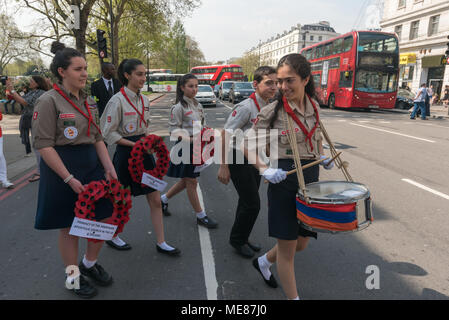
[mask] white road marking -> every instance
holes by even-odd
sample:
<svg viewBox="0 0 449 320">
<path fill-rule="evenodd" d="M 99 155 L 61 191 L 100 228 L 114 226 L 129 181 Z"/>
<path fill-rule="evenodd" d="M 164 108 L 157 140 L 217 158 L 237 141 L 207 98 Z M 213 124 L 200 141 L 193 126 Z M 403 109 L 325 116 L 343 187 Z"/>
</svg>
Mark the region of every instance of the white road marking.
<svg viewBox="0 0 449 320">
<path fill-rule="evenodd" d="M 438 191 L 432 189 L 428 187 L 418 183 L 412 180 L 408 179 L 402 179 L 402 181 L 406 182 L 424 190 L 430 192 L 447 200 L 449 200 L 449 195 L 447 195 Z"/>
<path fill-rule="evenodd" d="M 225 107 L 231 110 L 234 108 L 232 107 L 230 107 L 224 104 L 223 104 Z"/>
<path fill-rule="evenodd" d="M 409 135 L 399 133 L 387 130 L 371 127 L 354 123 L 348 123 L 355 126 L 359 126 L 365 128 L 382 132 L 388 133 L 405 137 L 418 140 L 427 142 L 431 143 L 435 143 L 435 141 L 430 140 L 422 138 L 416 137 Z"/>
<path fill-rule="evenodd" d="M 226 118 L 216 118 L 216 120 L 226 120 Z"/>
<path fill-rule="evenodd" d="M 387 121 L 381 121 L 378 123 L 385 124 L 391 124 L 391 122 Z"/>
<path fill-rule="evenodd" d="M 214 259 L 212 246 L 210 238 L 209 230 L 202 226 L 198 226 L 202 258 L 204 273 L 206 287 L 207 297 L 208 300 L 218 300 L 217 293 L 218 287 L 218 283 L 216 278 L 215 267 L 215 263 Z M 199 182 L 197 186 L 197 191 L 201 207 L 205 210 L 202 193 L 200 187 Z"/>
</svg>

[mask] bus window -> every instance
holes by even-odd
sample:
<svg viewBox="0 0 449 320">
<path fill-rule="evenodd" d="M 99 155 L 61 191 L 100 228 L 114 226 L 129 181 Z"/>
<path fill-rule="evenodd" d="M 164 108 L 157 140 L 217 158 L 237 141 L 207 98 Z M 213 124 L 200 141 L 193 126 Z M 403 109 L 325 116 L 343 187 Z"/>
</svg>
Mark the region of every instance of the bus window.
<svg viewBox="0 0 449 320">
<path fill-rule="evenodd" d="M 333 50 L 333 54 L 338 54 L 342 52 L 343 40 L 343 38 L 339 38 L 341 39 L 338 39 L 334 41 Z"/>
<path fill-rule="evenodd" d="M 312 50 L 311 54 L 310 59 L 315 59 L 316 57 L 316 47 L 313 47 Z"/>
<path fill-rule="evenodd" d="M 321 86 L 321 74 L 314 74 L 312 75 L 315 87 L 316 88 L 320 88 Z"/>
<path fill-rule="evenodd" d="M 341 72 L 340 76 L 339 87 L 342 88 L 351 88 L 352 86 L 353 71 L 343 71 L 345 72 Z"/>
<path fill-rule="evenodd" d="M 343 52 L 347 52 L 347 51 L 351 50 L 352 46 L 354 41 L 352 36 L 351 36 L 344 38 L 343 48 Z"/>
<path fill-rule="evenodd" d="M 309 49 L 305 51 L 304 54 L 305 58 L 308 60 L 312 59 L 311 58 L 311 55 L 312 49 Z"/>
<path fill-rule="evenodd" d="M 325 44 L 324 49 L 323 56 L 327 56 L 332 54 L 332 47 L 333 43 L 331 42 L 332 43 Z"/>
<path fill-rule="evenodd" d="M 320 58 L 323 57 L 323 46 L 320 46 L 316 48 L 316 58 Z"/>
</svg>

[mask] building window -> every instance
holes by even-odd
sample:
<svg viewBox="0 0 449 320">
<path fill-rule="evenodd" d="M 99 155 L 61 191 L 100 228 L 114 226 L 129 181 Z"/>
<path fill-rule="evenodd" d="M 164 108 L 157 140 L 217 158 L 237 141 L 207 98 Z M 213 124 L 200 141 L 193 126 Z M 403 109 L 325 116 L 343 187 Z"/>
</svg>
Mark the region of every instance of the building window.
<svg viewBox="0 0 449 320">
<path fill-rule="evenodd" d="M 319 36 L 318 41 L 322 41 L 322 36 Z"/>
<path fill-rule="evenodd" d="M 406 0 L 399 0 L 398 3 L 398 9 L 404 8 L 406 5 Z"/>
<path fill-rule="evenodd" d="M 438 16 L 432 16 L 429 21 L 429 23 L 428 36 L 432 36 L 437 34 L 438 33 L 438 29 L 439 23 L 440 15 L 436 15 Z"/>
<path fill-rule="evenodd" d="M 419 22 L 419 20 L 411 23 L 410 34 L 409 39 L 412 40 L 418 38 Z"/>
<path fill-rule="evenodd" d="M 395 32 L 397 35 L 399 40 L 401 40 L 402 32 L 402 25 L 399 25 L 395 27 Z"/>
<path fill-rule="evenodd" d="M 314 41 L 314 36 L 310 36 L 310 41 Z"/>
</svg>

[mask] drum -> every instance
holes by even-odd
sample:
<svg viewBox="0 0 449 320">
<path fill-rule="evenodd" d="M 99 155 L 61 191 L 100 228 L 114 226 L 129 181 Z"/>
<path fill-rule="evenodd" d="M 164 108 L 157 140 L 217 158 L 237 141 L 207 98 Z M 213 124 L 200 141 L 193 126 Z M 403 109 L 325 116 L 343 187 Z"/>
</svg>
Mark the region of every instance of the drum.
<svg viewBox="0 0 449 320">
<path fill-rule="evenodd" d="M 373 220 L 371 195 L 367 187 L 359 183 L 340 181 L 323 181 L 306 185 L 306 193 L 311 203 L 306 203 L 305 198 L 300 189 L 296 199 L 297 217 L 299 221 L 306 229 L 314 232 L 335 233 L 345 233 L 363 230 L 371 224 Z"/>
</svg>

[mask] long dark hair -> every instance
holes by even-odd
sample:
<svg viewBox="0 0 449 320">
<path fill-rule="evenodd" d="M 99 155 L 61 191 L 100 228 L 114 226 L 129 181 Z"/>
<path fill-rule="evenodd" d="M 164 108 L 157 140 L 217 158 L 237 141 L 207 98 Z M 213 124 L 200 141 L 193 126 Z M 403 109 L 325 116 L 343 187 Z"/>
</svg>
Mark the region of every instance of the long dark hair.
<svg viewBox="0 0 449 320">
<path fill-rule="evenodd" d="M 63 68 L 65 71 L 69 67 L 71 63 L 71 59 L 74 57 L 80 57 L 85 58 L 80 52 L 75 49 L 65 47 L 65 45 L 57 41 L 54 41 L 51 46 L 51 52 L 55 55 L 50 66 L 50 69 L 54 75 L 58 78 L 59 82 L 62 82 L 62 76 L 58 73 L 58 68 Z"/>
<path fill-rule="evenodd" d="M 184 92 L 181 87 L 181 86 L 185 86 L 188 81 L 193 79 L 197 79 L 198 78 L 194 75 L 189 73 L 190 74 L 186 74 L 179 79 L 177 83 L 176 96 L 176 104 L 180 102 L 184 106 L 182 107 L 187 107 L 188 104 L 187 103 L 184 99 Z"/>
<path fill-rule="evenodd" d="M 31 78 L 37 83 L 38 87 L 35 89 L 39 89 L 42 90 L 47 91 L 49 90 L 47 82 L 43 77 L 37 75 L 33 75 Z"/>
<path fill-rule="evenodd" d="M 136 70 L 137 66 L 142 65 L 144 65 L 140 60 L 136 59 L 123 59 L 118 68 L 117 74 L 120 81 L 122 85 L 127 86 L 128 84 L 128 80 L 125 76 L 124 74 L 126 73 L 130 75 L 131 75 L 134 70 Z"/>
<path fill-rule="evenodd" d="M 316 96 L 314 83 L 313 78 L 311 75 L 311 65 L 303 55 L 299 54 L 289 54 L 280 59 L 278 63 L 277 70 L 286 65 L 290 67 L 301 79 L 305 79 L 310 76 L 308 83 L 305 88 L 305 93 L 312 98 Z M 271 119 L 270 126 L 272 128 L 277 118 L 279 110 L 283 107 L 283 93 L 279 90 L 277 97 L 277 104 L 274 111 L 273 118 Z"/>
</svg>

